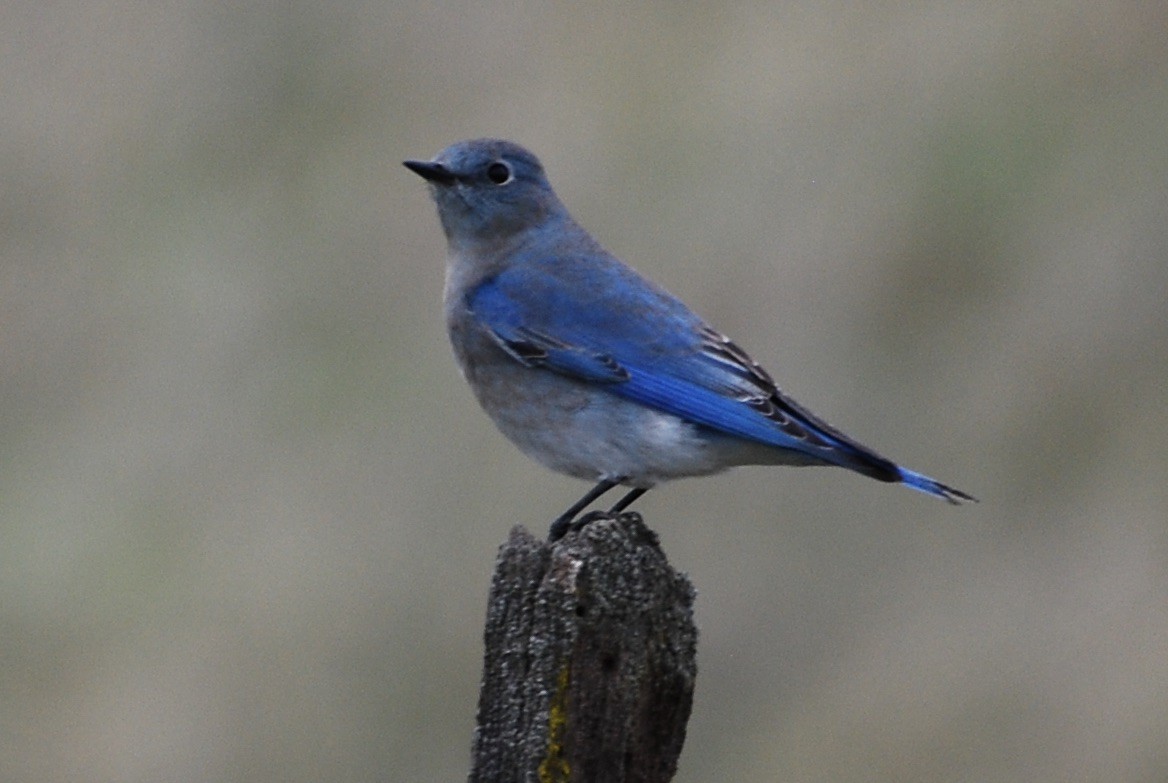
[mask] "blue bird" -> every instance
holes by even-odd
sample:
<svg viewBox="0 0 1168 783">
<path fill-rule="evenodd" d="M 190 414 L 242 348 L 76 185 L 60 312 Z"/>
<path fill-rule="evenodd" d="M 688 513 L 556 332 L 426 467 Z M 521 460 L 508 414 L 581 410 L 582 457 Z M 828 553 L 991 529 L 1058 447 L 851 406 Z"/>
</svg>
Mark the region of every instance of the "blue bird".
<svg viewBox="0 0 1168 783">
<path fill-rule="evenodd" d="M 559 539 L 588 505 L 619 484 L 632 488 L 606 513 L 616 515 L 660 481 L 704 475 L 747 464 L 837 465 L 885 482 L 899 483 L 958 505 L 974 497 L 895 463 L 853 440 L 786 396 L 758 363 L 679 300 L 608 253 L 573 219 L 552 188 L 538 159 L 523 147 L 504 140 L 484 139 L 455 143 L 429 161 L 406 160 L 403 164 L 428 182 L 448 244 L 444 301 L 446 322 L 458 364 L 482 407 L 502 432 L 526 454 L 554 471 L 598 483 L 552 523 L 549 539 Z"/>
</svg>

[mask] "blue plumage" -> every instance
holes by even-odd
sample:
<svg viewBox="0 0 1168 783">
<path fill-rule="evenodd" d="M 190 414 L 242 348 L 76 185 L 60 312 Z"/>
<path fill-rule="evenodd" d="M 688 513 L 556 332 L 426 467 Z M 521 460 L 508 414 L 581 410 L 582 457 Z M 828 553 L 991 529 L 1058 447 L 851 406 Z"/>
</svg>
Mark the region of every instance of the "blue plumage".
<svg viewBox="0 0 1168 783">
<path fill-rule="evenodd" d="M 959 503 L 974 498 L 928 477 L 900 467 L 838 431 L 782 393 L 768 374 L 735 344 L 703 322 L 687 306 L 607 253 L 573 220 L 553 192 L 536 157 L 509 141 L 479 140 L 452 145 L 430 162 L 406 161 L 407 166 L 430 182 L 449 247 L 445 313 L 457 360 L 483 407 L 507 436 L 532 457 L 559 471 L 600 483 L 553 525 L 552 537 L 562 535 L 578 512 L 614 485 L 625 484 L 635 488 L 610 511 L 616 513 L 660 480 L 711 473 L 741 464 L 836 465 Z"/>
</svg>

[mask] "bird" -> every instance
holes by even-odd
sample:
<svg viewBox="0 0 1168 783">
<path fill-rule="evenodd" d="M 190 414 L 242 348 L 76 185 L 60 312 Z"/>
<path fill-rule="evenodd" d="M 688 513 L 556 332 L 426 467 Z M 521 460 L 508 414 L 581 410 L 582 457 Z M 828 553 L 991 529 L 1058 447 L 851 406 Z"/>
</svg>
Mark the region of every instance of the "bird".
<svg viewBox="0 0 1168 783">
<path fill-rule="evenodd" d="M 617 516 L 650 489 L 663 481 L 717 473 L 741 465 L 839 466 L 883 482 L 898 483 L 956 505 L 977 501 L 973 496 L 889 460 L 835 428 L 784 393 L 760 364 L 676 297 L 608 253 L 571 215 L 554 191 L 539 159 L 524 147 L 503 139 L 473 139 L 452 144 L 429 160 L 404 160 L 403 165 L 427 181 L 447 243 L 444 295 L 445 321 L 457 364 L 479 403 L 501 432 L 525 454 L 552 470 L 596 484 L 550 524 L 550 542 L 596 519 Z M 608 511 L 580 512 L 618 485 L 629 489 Z"/>
</svg>

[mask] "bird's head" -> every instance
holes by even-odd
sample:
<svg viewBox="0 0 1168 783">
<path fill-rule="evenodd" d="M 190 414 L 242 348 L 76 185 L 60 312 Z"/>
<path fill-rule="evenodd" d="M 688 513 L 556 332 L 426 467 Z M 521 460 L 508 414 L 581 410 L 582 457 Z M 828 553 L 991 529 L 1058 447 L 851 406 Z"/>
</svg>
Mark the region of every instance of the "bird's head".
<svg viewBox="0 0 1168 783">
<path fill-rule="evenodd" d="M 544 225 L 550 218 L 566 213 L 548 182 L 541 163 L 531 152 L 512 142 L 493 139 L 479 139 L 456 143 L 441 151 L 430 161 L 406 160 L 403 165 L 429 182 L 444 231 L 452 246 L 481 241 L 494 243 L 506 240 L 521 232 Z"/>
</svg>

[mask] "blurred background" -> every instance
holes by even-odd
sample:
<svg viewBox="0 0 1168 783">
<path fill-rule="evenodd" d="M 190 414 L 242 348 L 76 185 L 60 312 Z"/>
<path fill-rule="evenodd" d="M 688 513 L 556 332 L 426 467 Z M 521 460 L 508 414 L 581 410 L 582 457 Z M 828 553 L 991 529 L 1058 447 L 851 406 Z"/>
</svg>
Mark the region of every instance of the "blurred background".
<svg viewBox="0 0 1168 783">
<path fill-rule="evenodd" d="M 1022 3 L 885 2 L 567 4 L 99 2 L 4 4 L 0 14 L 0 779 L 7 781 L 444 781 L 465 779 L 480 676 L 482 619 L 496 549 L 517 522 L 539 531 L 587 487 L 530 463 L 495 431 L 457 375 L 440 316 L 444 242 L 424 184 L 398 164 L 471 136 L 511 137 L 539 153 L 563 201 L 607 247 L 687 301 L 769 368 L 786 391 L 878 451 L 982 498 L 961 509 L 838 470 L 755 468 L 664 486 L 638 503 L 674 565 L 696 584 L 700 676 L 678 781 L 1165 781 L 1168 768 L 1168 6 L 1120 0 Z"/>
</svg>

